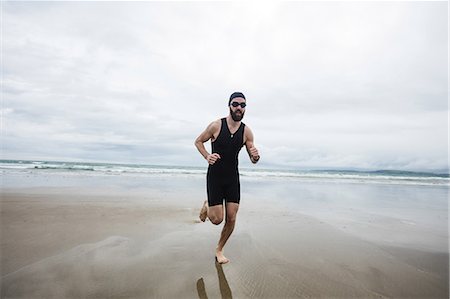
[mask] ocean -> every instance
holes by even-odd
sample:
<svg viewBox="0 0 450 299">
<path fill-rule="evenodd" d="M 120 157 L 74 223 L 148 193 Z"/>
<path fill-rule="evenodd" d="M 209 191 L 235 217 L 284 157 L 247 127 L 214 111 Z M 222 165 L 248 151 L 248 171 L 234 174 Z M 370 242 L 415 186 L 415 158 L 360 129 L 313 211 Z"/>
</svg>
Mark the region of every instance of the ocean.
<svg viewBox="0 0 450 299">
<path fill-rule="evenodd" d="M 46 161 L 30 160 L 0 160 L 0 170 L 2 177 L 26 174 L 45 174 L 68 175 L 75 176 L 79 175 L 84 176 L 112 176 L 169 177 L 204 177 L 206 174 L 207 166 L 201 167 L 171 166 L 133 164 L 100 163 L 82 162 Z M 419 185 L 450 186 L 450 179 L 448 173 L 436 173 L 390 170 L 365 171 L 345 170 L 297 170 L 275 169 L 262 169 L 258 167 L 252 168 L 240 168 L 240 172 L 241 178 L 251 180 L 266 179 L 296 181 L 337 181 L 353 183 L 394 184 Z"/>
</svg>

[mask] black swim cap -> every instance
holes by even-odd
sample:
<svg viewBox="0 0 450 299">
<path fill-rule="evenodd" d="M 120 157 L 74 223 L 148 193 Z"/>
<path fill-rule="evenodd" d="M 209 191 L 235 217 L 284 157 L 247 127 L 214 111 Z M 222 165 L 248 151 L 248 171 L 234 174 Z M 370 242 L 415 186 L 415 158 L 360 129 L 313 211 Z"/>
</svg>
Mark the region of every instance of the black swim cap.
<svg viewBox="0 0 450 299">
<path fill-rule="evenodd" d="M 245 97 L 243 93 L 239 92 L 235 92 L 231 94 L 228 105 L 230 105 L 231 101 L 235 98 L 239 98 L 238 97 L 246 99 L 245 98 Z"/>
</svg>

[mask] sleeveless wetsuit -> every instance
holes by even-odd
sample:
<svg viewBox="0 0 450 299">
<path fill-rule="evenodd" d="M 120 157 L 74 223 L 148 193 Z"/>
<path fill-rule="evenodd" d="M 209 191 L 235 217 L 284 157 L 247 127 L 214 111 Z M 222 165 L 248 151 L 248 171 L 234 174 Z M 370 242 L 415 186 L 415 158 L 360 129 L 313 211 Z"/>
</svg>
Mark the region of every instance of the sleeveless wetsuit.
<svg viewBox="0 0 450 299">
<path fill-rule="evenodd" d="M 216 161 L 214 165 L 209 165 L 207 175 L 207 186 L 208 202 L 209 206 L 219 205 L 223 204 L 223 199 L 227 202 L 232 202 L 239 203 L 240 199 L 240 187 L 238 167 L 238 155 L 243 145 L 244 128 L 245 124 L 241 122 L 241 125 L 233 135 L 229 129 L 225 118 L 221 118 L 221 129 L 217 138 L 212 144 L 212 153 L 218 153 L 221 158 Z"/>
</svg>

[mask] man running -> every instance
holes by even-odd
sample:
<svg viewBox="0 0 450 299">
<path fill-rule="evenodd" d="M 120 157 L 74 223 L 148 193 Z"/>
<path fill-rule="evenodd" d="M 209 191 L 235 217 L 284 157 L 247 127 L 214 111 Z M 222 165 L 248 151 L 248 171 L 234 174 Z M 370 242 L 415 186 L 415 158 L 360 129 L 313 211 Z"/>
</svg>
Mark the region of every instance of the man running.
<svg viewBox="0 0 450 299">
<path fill-rule="evenodd" d="M 212 122 L 199 136 L 195 141 L 195 145 L 202 156 L 206 159 L 209 164 L 207 175 L 207 191 L 208 201 L 205 201 L 200 213 L 200 220 L 204 222 L 208 217 L 213 224 L 218 225 L 224 220 L 224 211 L 223 202 L 225 199 L 225 206 L 226 214 L 225 223 L 216 250 L 216 259 L 221 265 L 230 261 L 223 255 L 223 248 L 233 231 L 240 200 L 240 187 L 238 167 L 238 155 L 243 145 L 245 145 L 251 161 L 254 164 L 258 162 L 260 158 L 258 151 L 255 147 L 253 134 L 249 127 L 241 121 L 245 114 L 246 102 L 245 96 L 241 92 L 236 92 L 231 95 L 228 103 L 229 109 L 229 116 Z M 206 149 L 203 144 L 211 139 L 212 151 L 211 155 Z"/>
</svg>

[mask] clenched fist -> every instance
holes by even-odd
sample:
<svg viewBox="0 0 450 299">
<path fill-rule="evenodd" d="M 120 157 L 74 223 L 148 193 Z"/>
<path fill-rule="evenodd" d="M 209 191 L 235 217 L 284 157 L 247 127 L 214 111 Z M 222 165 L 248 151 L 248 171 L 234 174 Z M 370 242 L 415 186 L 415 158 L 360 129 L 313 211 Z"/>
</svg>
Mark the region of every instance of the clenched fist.
<svg viewBox="0 0 450 299">
<path fill-rule="evenodd" d="M 206 159 L 210 165 L 216 164 L 215 163 L 216 161 L 221 158 L 219 154 L 215 153 L 211 154 L 209 154 L 206 158 Z"/>
<path fill-rule="evenodd" d="M 255 162 L 257 162 L 260 158 L 258 150 L 254 147 L 251 147 L 249 150 L 250 156 L 251 154 L 251 159 Z"/>
</svg>

